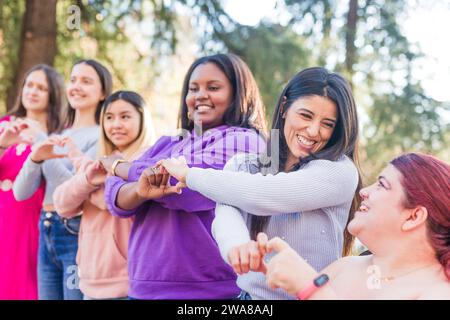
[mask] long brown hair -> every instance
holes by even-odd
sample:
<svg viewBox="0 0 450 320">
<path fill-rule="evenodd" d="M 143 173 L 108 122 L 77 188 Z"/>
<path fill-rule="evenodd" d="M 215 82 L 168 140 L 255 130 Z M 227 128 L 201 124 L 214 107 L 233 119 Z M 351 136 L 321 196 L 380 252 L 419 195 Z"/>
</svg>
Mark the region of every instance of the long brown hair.
<svg viewBox="0 0 450 320">
<path fill-rule="evenodd" d="M 57 72 L 54 68 L 45 64 L 38 64 L 31 68 L 24 76 L 20 90 L 17 96 L 15 104 L 12 110 L 7 115 L 18 117 L 26 117 L 27 111 L 22 102 L 22 96 L 24 87 L 26 80 L 30 74 L 36 71 L 43 71 L 45 74 L 47 82 L 49 95 L 49 100 L 47 110 L 47 126 L 48 134 L 60 132 L 63 128 L 63 120 L 67 111 L 67 103 L 65 95 L 64 82 L 62 75 Z"/>
<path fill-rule="evenodd" d="M 270 173 L 275 174 L 284 171 L 289 149 L 284 133 L 285 120 L 283 116 L 295 101 L 302 97 L 313 96 L 320 96 L 331 100 L 337 105 L 338 119 L 332 135 L 326 146 L 318 152 L 302 159 L 290 171 L 297 170 L 312 160 L 321 159 L 336 161 L 344 155 L 348 156 L 352 160 L 359 172 L 358 154 L 357 150 L 359 133 L 356 106 L 350 85 L 341 75 L 329 71 L 321 67 L 311 67 L 303 70 L 295 75 L 286 86 L 279 97 L 273 116 L 272 129 L 279 131 L 279 157 L 275 159 L 278 163 L 278 171 Z M 271 216 L 262 216 L 250 215 L 250 232 L 252 239 L 256 239 L 257 234 L 266 228 Z M 360 200 L 359 191 L 362 187 L 361 178 L 359 178 L 358 185 L 354 196 L 346 225 L 353 219 L 354 213 L 359 207 Z M 345 227 L 343 255 L 350 254 L 354 238 Z M 260 169 L 263 174 L 268 173 L 266 168 L 271 167 L 271 160 L 275 155 L 271 155 L 266 159 L 260 159 Z M 270 139 L 267 144 L 267 149 L 272 148 Z"/>
<path fill-rule="evenodd" d="M 100 115 L 103 104 L 106 98 L 111 94 L 113 85 L 112 76 L 108 69 L 104 65 L 99 62 L 95 60 L 89 59 L 81 60 L 76 62 L 73 67 L 79 64 L 86 64 L 93 68 L 99 77 L 105 99 L 101 100 L 98 104 L 96 108 L 95 116 L 95 120 L 96 124 L 100 124 Z M 68 113 L 66 125 L 68 127 L 72 126 L 75 119 L 75 109 L 68 107 Z"/>
<path fill-rule="evenodd" d="M 188 117 L 188 108 L 185 100 L 189 89 L 189 81 L 194 70 L 200 65 L 210 63 L 214 64 L 223 72 L 230 82 L 232 86 L 232 100 L 230 105 L 223 117 L 223 123 L 232 126 L 236 126 L 246 128 L 252 128 L 257 130 L 264 136 L 267 130 L 267 124 L 265 118 L 265 108 L 257 85 L 252 73 L 246 63 L 239 57 L 233 54 L 215 54 L 217 55 L 205 56 L 200 58 L 193 62 L 186 74 L 184 80 L 181 97 L 181 105 L 178 120 L 178 127 L 191 131 L 194 127 L 194 123 Z"/>
</svg>

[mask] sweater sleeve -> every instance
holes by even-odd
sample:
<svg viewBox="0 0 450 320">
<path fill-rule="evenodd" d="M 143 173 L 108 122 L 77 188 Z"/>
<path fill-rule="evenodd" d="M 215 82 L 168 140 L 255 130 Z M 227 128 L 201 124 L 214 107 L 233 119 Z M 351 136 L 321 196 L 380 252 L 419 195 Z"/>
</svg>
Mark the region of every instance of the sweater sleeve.
<svg viewBox="0 0 450 320">
<path fill-rule="evenodd" d="M 251 239 L 244 219 L 240 211 L 235 207 L 219 203 L 218 202 L 215 212 L 215 217 L 212 224 L 212 234 L 218 245 L 222 257 L 228 264 L 228 253 L 231 248 L 249 242 Z M 229 160 L 224 168 L 224 171 L 237 171 L 241 157 L 238 155 Z"/>
<path fill-rule="evenodd" d="M 53 200 L 56 210 L 60 216 L 70 218 L 77 215 L 82 209 L 84 202 L 89 199 L 91 193 L 98 189 L 98 187 L 92 185 L 87 181 L 85 173 L 83 171 L 79 171 L 77 174 L 57 187 L 53 195 Z"/>
<path fill-rule="evenodd" d="M 194 164 L 189 167 L 196 168 L 210 168 L 218 170 L 222 170 L 226 162 L 235 155 L 241 153 L 255 153 L 259 151 L 265 143 L 256 132 L 250 131 L 238 131 L 229 133 L 221 139 L 217 139 L 202 150 L 193 153 L 189 162 Z M 168 209 L 183 210 L 189 212 L 196 212 L 214 209 L 216 205 L 214 198 L 209 198 L 194 188 L 185 188 L 181 194 L 175 194 L 166 196 L 155 200 Z M 172 177 L 169 182 L 174 186 L 178 181 Z"/>
<path fill-rule="evenodd" d="M 36 191 L 39 187 L 41 183 L 42 177 L 42 169 L 41 164 L 36 163 L 32 161 L 30 157 L 28 157 L 21 169 L 14 182 L 13 189 L 13 194 L 17 201 L 23 201 L 29 199 Z"/>
<path fill-rule="evenodd" d="M 111 176 L 106 179 L 105 186 L 104 196 L 107 208 L 110 213 L 115 216 L 122 218 L 127 218 L 135 215 L 143 204 L 135 208 L 130 210 L 126 210 L 121 208 L 116 205 L 116 201 L 119 191 L 121 187 L 128 183 L 121 178 L 116 176 Z"/>
<path fill-rule="evenodd" d="M 257 215 L 269 215 L 312 210 L 339 205 L 351 201 L 354 195 L 358 181 L 358 172 L 352 161 L 345 157 L 341 161 L 313 160 L 304 167 L 294 172 L 272 175 L 252 174 L 244 172 L 235 172 L 193 168 L 189 170 L 187 177 L 187 185 L 191 188 L 216 201 L 237 207 L 247 212 Z"/>
<path fill-rule="evenodd" d="M 265 145 L 264 140 L 255 132 L 251 130 L 244 131 L 241 127 L 234 130 L 229 130 L 224 135 L 219 131 L 210 134 L 206 139 L 204 148 L 194 150 L 186 157 L 190 167 L 201 168 L 211 168 L 221 170 L 227 161 L 233 156 L 238 153 L 254 153 L 260 151 Z M 216 205 L 214 201 L 210 200 L 200 193 L 189 188 L 184 188 L 181 194 L 168 195 L 161 198 L 152 200 L 159 203 L 163 207 L 173 210 L 182 210 L 188 212 L 201 212 L 214 209 Z M 147 158 L 151 151 L 139 159 L 133 162 L 129 170 L 128 177 L 128 181 L 137 181 L 140 175 L 148 166 Z M 172 177 L 170 180 L 171 185 L 175 185 L 178 181 Z"/>
<path fill-rule="evenodd" d="M 39 164 L 32 161 L 30 156 L 28 156 L 15 180 L 13 187 L 13 192 L 14 196 L 17 201 L 23 201 L 28 199 L 34 194 L 41 184 L 43 176 L 42 168 L 42 164 Z M 36 136 L 34 145 L 39 144 L 47 138 L 47 135 L 43 133 L 40 133 Z"/>
<path fill-rule="evenodd" d="M 65 166 L 61 159 L 51 159 L 50 160 L 46 160 L 43 164 L 46 175 L 46 179 L 51 179 L 53 184 L 56 186 L 58 186 L 64 182 L 70 179 L 74 174 L 69 168 Z"/>
</svg>

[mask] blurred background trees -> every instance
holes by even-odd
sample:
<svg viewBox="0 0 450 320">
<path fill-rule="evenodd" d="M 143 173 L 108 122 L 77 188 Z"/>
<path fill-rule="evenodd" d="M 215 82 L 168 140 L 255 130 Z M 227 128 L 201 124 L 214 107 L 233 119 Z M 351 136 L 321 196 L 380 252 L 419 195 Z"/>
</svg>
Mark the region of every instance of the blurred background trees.
<svg viewBox="0 0 450 320">
<path fill-rule="evenodd" d="M 407 151 L 426 151 L 450 161 L 450 102 L 439 102 L 427 95 L 420 80 L 415 76 L 414 66 L 423 55 L 419 46 L 409 41 L 402 31 L 401 24 L 408 11 L 431 5 L 434 1 L 406 0 L 277 0 L 272 13 L 276 18 L 266 18 L 254 26 L 243 25 L 233 19 L 225 9 L 227 1 L 199 0 L 134 0 L 120 1 L 76 0 L 0 0 L 0 114 L 11 107 L 16 95 L 17 87 L 27 69 L 36 63 L 44 62 L 53 65 L 67 77 L 72 64 L 79 58 L 96 58 L 106 64 L 114 73 L 116 89 L 125 88 L 138 91 L 145 97 L 155 118 L 156 130 L 161 134 L 175 127 L 182 78 L 189 65 L 197 56 L 219 52 L 232 52 L 238 54 L 247 62 L 254 73 L 266 104 L 269 119 L 283 85 L 299 70 L 309 66 L 320 65 L 343 74 L 352 84 L 359 109 L 362 136 L 360 152 L 364 175 L 370 180 L 394 155 Z"/>
</svg>

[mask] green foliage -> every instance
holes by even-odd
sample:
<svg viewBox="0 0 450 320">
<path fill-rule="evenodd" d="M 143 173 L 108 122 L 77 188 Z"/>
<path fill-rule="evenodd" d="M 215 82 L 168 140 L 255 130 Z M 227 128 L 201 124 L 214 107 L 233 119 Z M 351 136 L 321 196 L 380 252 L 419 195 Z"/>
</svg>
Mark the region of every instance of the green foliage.
<svg viewBox="0 0 450 320">
<path fill-rule="evenodd" d="M 408 8 L 413 5 L 420 7 L 420 3 L 412 4 L 404 0 L 393 1 L 377 0 L 359 0 L 358 19 L 355 41 L 357 52 L 351 74 L 346 73 L 344 66 L 346 62 L 338 57 L 345 57 L 345 47 L 342 43 L 347 31 L 345 21 L 347 12 L 338 7 L 342 2 L 323 0 L 319 1 L 307 0 L 302 1 L 286 0 L 285 3 L 292 14 L 291 25 L 305 31 L 301 34 L 306 37 L 313 47 L 318 49 L 313 52 L 313 56 L 331 69 L 341 72 L 354 84 L 355 96 L 360 98 L 357 102 L 367 119 L 363 124 L 363 136 L 361 152 L 365 176 L 371 180 L 388 160 L 402 152 L 421 151 L 436 154 L 449 148 L 449 124 L 444 123 L 438 112 L 447 107 L 426 95 L 420 81 L 413 78 L 411 70 L 415 60 L 422 56 L 419 48 L 409 42 L 402 31 L 400 21 L 404 20 Z M 341 26 L 334 35 L 328 27 L 339 25 L 338 20 Z M 316 30 L 321 30 L 319 36 Z"/>
<path fill-rule="evenodd" d="M 267 108 L 267 115 L 270 117 L 284 85 L 301 69 L 307 67 L 310 63 L 310 51 L 305 47 L 303 38 L 298 35 L 289 28 L 276 24 L 262 23 L 255 27 L 236 25 L 234 31 L 221 33 L 220 38 L 229 51 L 241 56 L 248 64 L 254 74 Z"/>
<path fill-rule="evenodd" d="M 14 73 L 18 62 L 18 56 L 20 32 L 21 32 L 22 18 L 25 8 L 25 1 L 9 0 L 2 0 L 0 3 L 0 115 L 6 111 L 6 107 L 5 103 L 8 87 L 14 77 Z"/>
<path fill-rule="evenodd" d="M 356 29 L 348 30 L 347 21 L 348 1 L 316 0 L 284 0 L 290 19 L 283 25 L 265 20 L 256 26 L 244 26 L 233 20 L 223 9 L 221 0 L 109 0 L 59 0 L 56 67 L 67 76 L 74 61 L 83 58 L 95 58 L 106 64 L 114 73 L 116 87 L 124 87 L 146 94 L 161 77 L 166 75 L 168 62 L 173 55 L 185 57 L 183 64 L 189 63 L 192 53 L 176 51 L 180 43 L 194 37 L 180 19 L 196 30 L 198 55 L 229 51 L 240 55 L 249 65 L 255 76 L 270 116 L 283 86 L 300 69 L 314 65 L 321 65 L 344 74 L 352 83 L 362 119 L 362 161 L 366 175 L 370 180 L 391 157 L 406 151 L 427 151 L 449 160 L 450 124 L 443 122 L 441 115 L 444 109 L 450 115 L 450 105 L 439 103 L 426 95 L 418 78 L 414 79 L 411 70 L 416 60 L 422 56 L 420 48 L 410 43 L 403 33 L 400 23 L 411 6 L 421 6 L 421 1 L 359 0 Z M 6 89 L 14 75 L 17 64 L 22 17 L 25 7 L 25 0 L 0 0 L 0 112 L 5 110 Z M 75 4 L 81 9 L 81 29 L 70 30 L 66 23 L 70 15 L 68 7 Z M 354 55 L 347 55 L 349 48 L 346 36 L 350 30 L 355 32 Z"/>
</svg>

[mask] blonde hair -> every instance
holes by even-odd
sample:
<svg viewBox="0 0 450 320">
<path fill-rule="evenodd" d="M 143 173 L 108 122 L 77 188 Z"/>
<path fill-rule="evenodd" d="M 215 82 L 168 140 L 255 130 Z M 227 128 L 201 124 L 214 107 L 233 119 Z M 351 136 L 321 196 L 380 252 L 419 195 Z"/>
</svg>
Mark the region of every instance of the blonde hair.
<svg viewBox="0 0 450 320">
<path fill-rule="evenodd" d="M 118 100 L 122 100 L 133 105 L 139 113 L 141 121 L 140 126 L 140 131 L 138 137 L 132 142 L 126 148 L 121 154 L 125 160 L 130 161 L 136 159 L 155 142 L 155 137 L 154 128 L 150 111 L 148 109 L 143 100 L 137 93 L 126 91 L 119 91 L 112 94 L 105 102 L 104 106 L 101 111 L 100 118 L 100 136 L 98 144 L 98 151 L 97 156 L 99 157 L 108 156 L 117 150 L 116 146 L 109 140 L 105 132 L 104 125 L 104 118 L 106 110 L 111 103 Z M 125 97 L 131 93 L 139 97 L 142 103 L 137 104 Z"/>
</svg>

